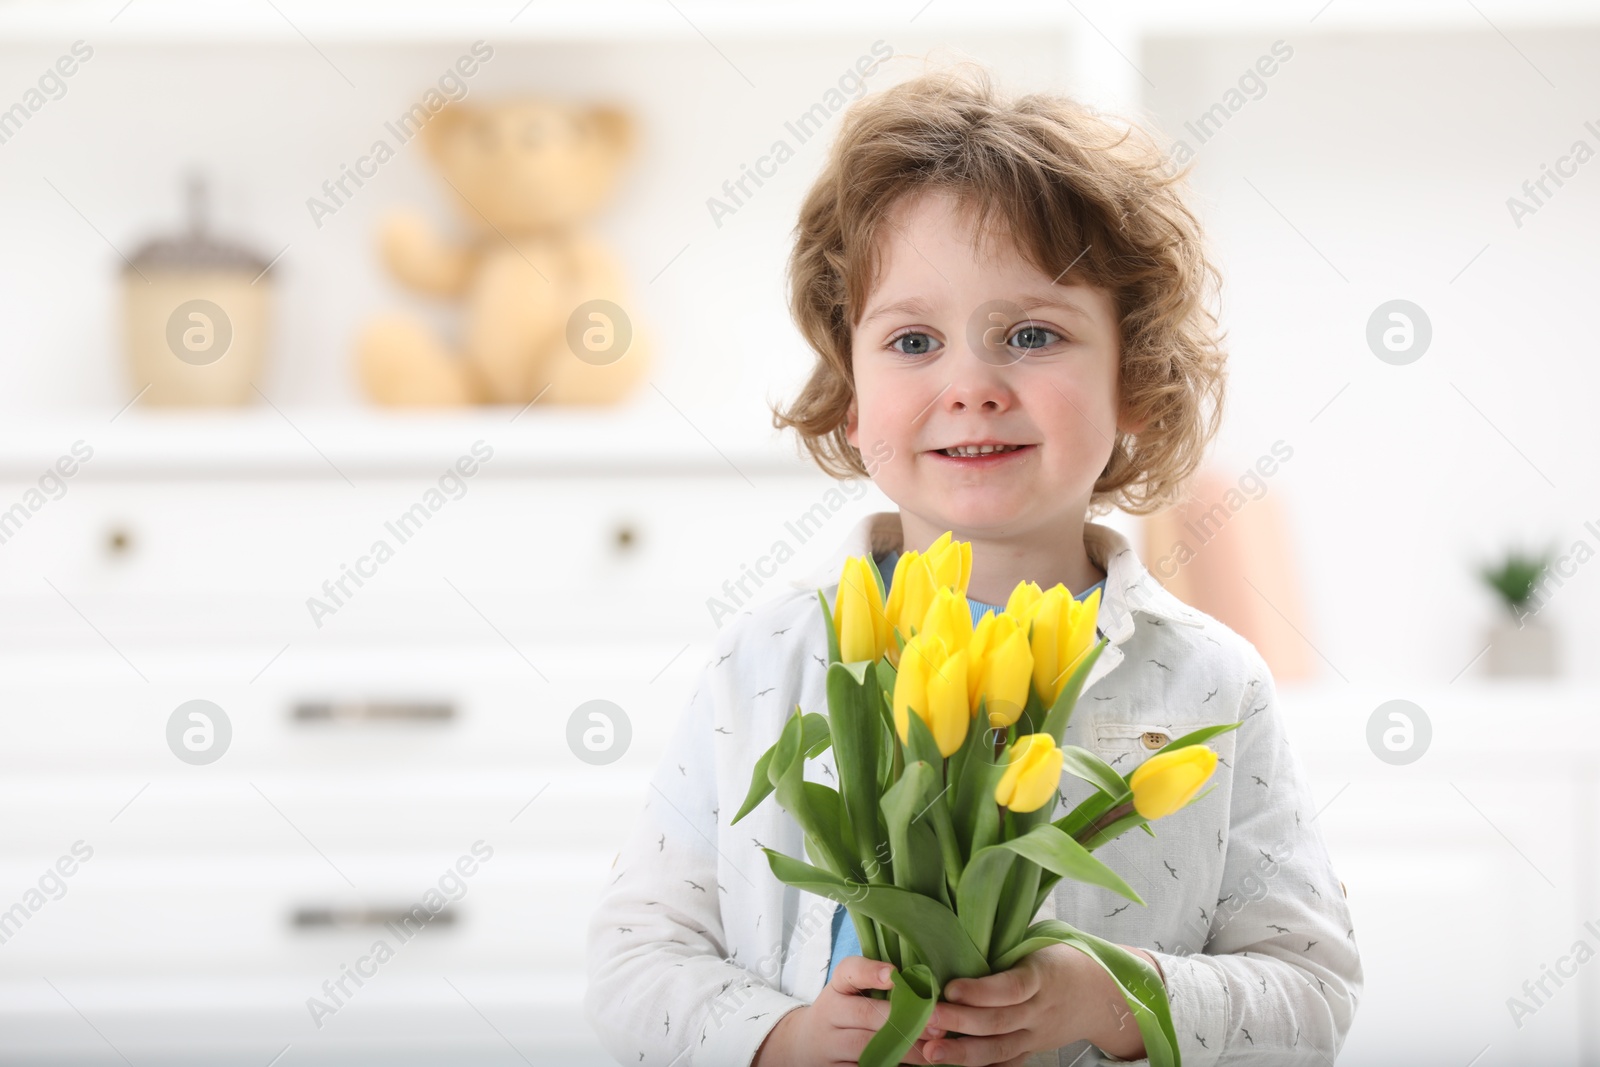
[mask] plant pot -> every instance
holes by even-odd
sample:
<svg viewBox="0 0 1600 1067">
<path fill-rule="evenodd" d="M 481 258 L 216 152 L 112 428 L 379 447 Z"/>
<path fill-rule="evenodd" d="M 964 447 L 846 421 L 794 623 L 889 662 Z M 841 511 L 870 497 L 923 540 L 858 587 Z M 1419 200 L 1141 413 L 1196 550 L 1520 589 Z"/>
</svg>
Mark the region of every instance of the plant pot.
<svg viewBox="0 0 1600 1067">
<path fill-rule="evenodd" d="M 1551 677 L 1559 673 L 1556 631 L 1531 614 L 1520 619 L 1501 618 L 1488 631 L 1489 648 L 1485 656 L 1487 674 L 1493 676 L 1528 676 Z"/>
</svg>

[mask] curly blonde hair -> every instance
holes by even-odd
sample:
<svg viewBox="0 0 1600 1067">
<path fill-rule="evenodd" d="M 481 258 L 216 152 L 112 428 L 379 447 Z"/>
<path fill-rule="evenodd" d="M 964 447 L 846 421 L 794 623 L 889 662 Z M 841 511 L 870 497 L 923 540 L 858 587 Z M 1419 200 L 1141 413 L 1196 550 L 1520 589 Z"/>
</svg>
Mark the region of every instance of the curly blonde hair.
<svg viewBox="0 0 1600 1067">
<path fill-rule="evenodd" d="M 878 280 L 880 219 L 903 197 L 920 190 L 950 191 L 976 213 L 976 234 L 997 218 L 1024 256 L 1046 275 L 1104 288 L 1110 295 L 1119 320 L 1121 399 L 1137 434 L 1117 432 L 1109 462 L 1093 487 L 1088 514 L 1101 515 L 1115 506 L 1142 516 L 1176 502 L 1221 424 L 1226 355 L 1208 299 L 1220 290 L 1220 277 L 1202 248 L 1201 226 L 1180 195 L 1188 172 L 1175 169 L 1149 135 L 1134 124 L 1124 130 L 1067 96 L 1035 93 L 1009 99 L 997 93 L 987 70 L 970 63 L 905 80 L 850 107 L 822 171 L 803 200 L 788 266 L 791 314 L 818 359 L 799 395 L 786 409 L 772 408 L 774 427 L 794 429 L 813 462 L 835 478 L 869 477 L 860 452 L 844 436 L 853 392 L 852 333 Z"/>
</svg>

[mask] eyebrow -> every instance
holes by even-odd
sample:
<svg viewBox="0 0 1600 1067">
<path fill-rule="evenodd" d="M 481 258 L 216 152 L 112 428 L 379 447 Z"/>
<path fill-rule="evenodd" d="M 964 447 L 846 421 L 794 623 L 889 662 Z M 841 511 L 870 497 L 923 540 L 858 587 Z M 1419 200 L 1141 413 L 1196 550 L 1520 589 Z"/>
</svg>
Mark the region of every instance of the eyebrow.
<svg viewBox="0 0 1600 1067">
<path fill-rule="evenodd" d="M 1014 302 L 1022 312 L 1028 313 L 1044 309 L 1059 309 L 1084 319 L 1092 317 L 1084 308 L 1058 295 L 1028 294 Z M 933 310 L 926 301 L 919 297 L 911 297 L 873 309 L 860 321 L 862 327 L 879 318 L 897 314 L 929 315 Z"/>
</svg>

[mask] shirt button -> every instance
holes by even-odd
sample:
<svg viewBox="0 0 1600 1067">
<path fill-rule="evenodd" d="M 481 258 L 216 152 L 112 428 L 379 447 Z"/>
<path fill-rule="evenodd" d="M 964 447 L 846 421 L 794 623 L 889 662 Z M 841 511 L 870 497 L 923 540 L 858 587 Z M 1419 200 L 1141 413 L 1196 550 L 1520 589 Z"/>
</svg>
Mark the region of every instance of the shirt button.
<svg viewBox="0 0 1600 1067">
<path fill-rule="evenodd" d="M 1142 734 L 1142 740 L 1145 747 L 1152 750 L 1157 749 L 1167 744 L 1170 739 L 1167 734 L 1157 731 L 1147 731 Z"/>
</svg>

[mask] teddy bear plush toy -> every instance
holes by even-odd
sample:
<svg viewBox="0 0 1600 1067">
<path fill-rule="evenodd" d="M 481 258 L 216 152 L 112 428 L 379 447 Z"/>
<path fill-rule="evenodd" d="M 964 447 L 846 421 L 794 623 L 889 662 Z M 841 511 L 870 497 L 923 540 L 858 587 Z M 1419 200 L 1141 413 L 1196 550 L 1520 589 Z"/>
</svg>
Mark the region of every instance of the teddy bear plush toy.
<svg viewBox="0 0 1600 1067">
<path fill-rule="evenodd" d="M 610 196 L 633 146 L 634 126 L 626 112 L 607 106 L 582 107 L 548 100 L 524 99 L 487 106 L 448 105 L 421 128 L 425 144 L 469 228 L 470 236 L 457 244 L 442 240 L 418 213 L 398 213 L 383 224 L 381 255 L 396 279 L 417 292 L 460 302 L 463 314 L 459 345 L 452 349 L 421 321 L 409 315 L 388 315 L 369 324 L 358 343 L 358 374 L 369 397 L 385 405 L 544 404 L 604 404 L 620 400 L 648 371 L 648 347 L 632 319 L 620 269 L 587 226 Z"/>
</svg>

